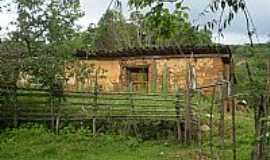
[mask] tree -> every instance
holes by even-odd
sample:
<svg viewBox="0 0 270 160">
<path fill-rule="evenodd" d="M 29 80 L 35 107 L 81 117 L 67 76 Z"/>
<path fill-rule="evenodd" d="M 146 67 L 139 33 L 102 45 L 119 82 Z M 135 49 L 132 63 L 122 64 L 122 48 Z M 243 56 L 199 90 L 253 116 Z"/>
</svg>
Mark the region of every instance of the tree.
<svg viewBox="0 0 270 160">
<path fill-rule="evenodd" d="M 156 36 L 156 40 L 155 44 L 167 44 L 172 45 L 170 44 L 191 45 L 201 45 L 210 44 L 211 42 L 211 32 L 209 31 L 198 31 L 194 29 L 189 21 L 189 17 L 187 12 L 186 11 L 187 7 L 183 6 L 180 2 L 172 13 L 166 8 L 162 9 L 161 14 L 153 17 L 151 15 L 147 15 L 147 18 L 146 23 L 150 23 L 149 27 L 147 28 L 153 28 L 156 26 L 156 30 L 154 35 Z M 156 18 L 161 20 L 156 21 Z M 148 20 L 149 17 L 149 22 Z"/>
<path fill-rule="evenodd" d="M 187 14 L 188 7 L 185 6 L 180 2 L 175 3 L 175 8 L 172 12 L 164 3 L 160 1 L 153 7 L 151 7 L 150 11 L 143 15 L 137 14 L 141 12 L 137 11 L 134 13 L 141 17 L 137 20 L 135 18 L 135 24 L 139 24 L 143 29 L 142 33 L 144 34 L 143 40 L 145 44 L 152 45 L 173 45 L 177 44 L 184 45 L 195 45 L 211 44 L 211 32 L 207 30 L 208 31 L 199 31 L 195 30 L 192 26 L 190 22 L 188 12 Z M 136 7 L 137 9 L 146 7 L 147 5 L 142 4 L 139 7 L 136 2 L 130 1 L 130 5 Z"/>
<path fill-rule="evenodd" d="M 216 29 L 221 37 L 223 32 L 229 25 L 230 25 L 236 14 L 240 12 L 244 14 L 246 22 L 247 33 L 250 39 L 251 45 L 253 44 L 253 37 L 255 33 L 255 28 L 252 19 L 249 14 L 248 7 L 247 9 L 245 0 L 215 0 L 209 1 L 208 7 L 200 13 L 199 18 L 206 15 L 211 14 L 219 14 L 218 18 L 209 19 L 206 23 L 197 25 L 196 30 L 199 31 L 202 29 L 206 31 L 206 33 L 210 30 L 212 31 Z M 134 8 L 139 9 L 152 8 L 147 14 L 154 18 L 153 21 L 158 24 L 162 26 L 164 23 L 168 25 L 168 27 L 162 27 L 161 31 L 164 31 L 168 36 L 168 32 L 166 33 L 166 28 L 172 33 L 174 33 L 174 27 L 173 23 L 169 23 L 168 10 L 164 9 L 165 3 L 170 3 L 174 4 L 177 11 L 181 13 L 185 13 L 186 7 L 182 7 L 184 0 L 166 0 L 162 1 L 158 0 L 129 0 L 129 5 Z M 186 14 L 183 14 L 179 17 L 185 18 Z M 161 21 L 159 17 L 163 16 L 165 18 Z"/>
<path fill-rule="evenodd" d="M 16 27 L 16 31 L 10 33 L 10 37 L 9 41 L 18 43 L 26 49 L 24 56 L 21 72 L 25 72 L 30 78 L 29 80 L 34 83 L 40 84 L 41 87 L 52 89 L 62 81 L 66 80 L 64 67 L 68 58 L 75 47 L 73 42 L 76 41 L 76 34 L 77 27 L 75 23 L 83 14 L 80 10 L 80 4 L 79 0 L 65 0 L 61 1 L 55 0 L 32 0 L 28 1 L 22 0 L 16 0 L 15 3 L 17 7 L 16 11 L 18 15 L 17 21 L 14 23 Z"/>
<path fill-rule="evenodd" d="M 134 46 L 138 44 L 136 38 L 137 40 L 137 34 L 136 32 L 137 26 L 131 23 L 127 23 L 122 13 L 116 10 L 108 10 L 99 21 L 97 26 L 95 30 L 95 47 L 98 49 L 105 49 L 112 50 Z"/>
<path fill-rule="evenodd" d="M 81 33 L 79 37 L 79 39 L 81 39 L 83 46 L 83 48 L 93 49 L 97 48 L 95 47 L 96 31 L 97 33 L 96 25 L 93 23 L 91 23 L 88 27 L 86 31 Z"/>
<path fill-rule="evenodd" d="M 82 34 L 82 38 L 85 45 L 84 46 L 88 48 L 95 49 L 104 49 L 113 50 L 130 47 L 141 47 L 155 45 L 173 45 L 177 44 L 184 45 L 203 45 L 211 43 L 211 31 L 198 31 L 194 30 L 194 29 L 189 21 L 187 12 L 181 11 L 184 7 L 179 4 L 178 9 L 171 13 L 168 8 L 164 8 L 161 12 L 157 14 L 153 11 L 145 15 L 139 11 L 131 12 L 130 17 L 128 23 L 120 11 L 114 10 L 108 10 L 100 20 L 97 26 L 90 25 L 87 31 Z"/>
<path fill-rule="evenodd" d="M 11 84 L 5 85 L 3 86 L 9 90 L 5 90 L 0 94 L 6 97 L 8 105 L 13 104 L 14 110 L 17 110 L 16 103 L 17 83 L 20 76 L 26 76 L 22 78 L 32 84 L 37 84 L 39 88 L 44 88 L 49 90 L 49 102 L 52 115 L 54 114 L 57 106 L 64 99 L 63 94 L 64 86 L 65 82 L 68 78 L 66 73 L 68 68 L 69 58 L 76 47 L 80 47 L 77 42 L 77 27 L 74 22 L 83 15 L 80 9 L 80 0 L 13 0 L 16 7 L 15 11 L 18 16 L 17 20 L 12 23 L 16 26 L 16 31 L 9 33 L 9 37 L 2 46 L 5 48 L 13 43 L 13 49 L 20 47 L 23 52 L 22 57 L 15 58 L 10 56 L 10 50 L 5 50 L 7 54 L 7 57 L 0 56 L 0 64 L 8 66 L 4 68 L 0 67 L 0 81 L 11 82 Z M 51 127 L 54 128 L 54 116 L 52 116 L 52 120 Z M 14 122 L 15 127 L 17 122 L 15 117 Z M 8 71 L 4 69 L 8 67 Z"/>
</svg>

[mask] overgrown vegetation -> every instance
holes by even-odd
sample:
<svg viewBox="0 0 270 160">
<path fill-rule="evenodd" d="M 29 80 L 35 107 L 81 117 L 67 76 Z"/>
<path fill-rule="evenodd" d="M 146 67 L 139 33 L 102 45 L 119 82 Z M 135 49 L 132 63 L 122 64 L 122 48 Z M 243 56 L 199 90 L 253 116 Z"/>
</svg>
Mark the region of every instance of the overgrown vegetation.
<svg viewBox="0 0 270 160">
<path fill-rule="evenodd" d="M 97 25 L 91 24 L 86 32 L 80 32 L 76 22 L 83 14 L 80 9 L 80 0 L 65 0 L 61 1 L 49 0 L 37 0 L 33 1 L 19 0 L 14 0 L 12 4 L 7 1 L 0 1 L 0 11 L 15 12 L 18 16 L 17 21 L 10 23 L 17 29 L 1 40 L 0 49 L 0 86 L 8 91 L 0 93 L 4 105 L 16 107 L 18 103 L 17 94 L 18 80 L 28 80 L 34 88 L 44 88 L 49 89 L 50 97 L 47 102 L 60 104 L 63 97 L 63 90 L 65 82 L 69 79 L 67 72 L 73 69 L 63 67 L 68 63 L 72 62 L 72 53 L 79 48 L 112 50 L 130 47 L 140 47 L 162 45 L 204 45 L 211 44 L 211 31 L 217 29 L 220 36 L 239 12 L 243 12 L 247 22 L 248 35 L 252 44 L 252 37 L 255 31 L 251 23 L 247 8 L 244 0 L 212 1 L 206 10 L 202 12 L 200 16 L 221 11 L 220 17 L 209 20 L 205 25 L 192 26 L 187 13 L 187 8 L 180 0 L 172 1 L 176 9 L 172 11 L 166 7 L 166 2 L 155 0 L 129 0 L 129 5 L 137 10 L 130 15 L 130 20 L 126 20 L 122 14 L 118 0 L 114 7 L 108 9 Z M 172 159 L 176 158 L 189 159 L 195 159 L 200 148 L 194 146 L 188 147 L 169 142 L 145 142 L 134 138 L 109 135 L 103 135 L 93 138 L 89 130 L 83 128 L 76 130 L 69 128 L 62 129 L 59 136 L 42 127 L 22 127 L 22 128 L 3 131 L 0 136 L 0 159 L 51 159 L 156 159 Z M 239 159 L 250 159 L 250 153 L 257 151 L 252 147 L 263 148 L 258 155 L 265 153 L 270 142 L 269 137 L 269 100 L 270 78 L 269 44 L 265 45 L 259 45 L 252 48 L 245 46 L 235 48 L 235 73 L 233 77 L 236 81 L 236 93 L 243 94 L 241 98 L 247 99 L 250 106 L 254 111 L 254 116 L 250 113 L 237 113 L 237 149 Z M 167 83 L 167 67 L 164 67 L 162 82 L 162 89 L 165 96 L 168 92 Z M 204 140 L 202 144 L 203 148 L 202 154 L 209 155 L 208 132 L 203 134 Z M 83 79 L 91 74 L 93 70 L 83 68 L 78 71 L 78 77 L 83 83 Z M 220 150 L 218 132 L 214 131 L 213 139 L 216 156 Z M 226 127 L 225 141 L 228 149 L 230 149 L 231 129 Z M 206 108 L 199 108 L 198 115 L 203 116 L 209 111 L 209 103 Z M 230 126 L 231 115 L 226 115 L 226 126 Z M 226 159 L 231 159 L 231 153 L 226 150 L 224 155 Z M 214 124 L 218 125 L 218 114 L 214 113 Z M 208 118 L 202 117 L 202 123 L 208 124 Z M 157 91 L 156 84 L 153 80 L 153 92 Z M 140 12 L 148 7 L 148 12 Z M 14 5 L 14 10 L 9 9 Z M 36 98 L 30 97 L 30 101 Z"/>
<path fill-rule="evenodd" d="M 267 159 L 269 156 L 268 152 L 269 148 L 269 135 L 270 131 L 269 114 L 269 86 L 270 64 L 270 60 L 269 54 L 270 48 L 269 44 L 259 44 L 251 48 L 247 46 L 240 46 L 235 48 L 235 73 L 234 77 L 236 84 L 237 93 L 243 94 L 243 98 L 246 98 L 250 106 L 254 112 L 254 116 L 255 126 L 256 132 L 255 133 L 257 141 L 253 156 L 254 159 Z"/>
<path fill-rule="evenodd" d="M 0 134 L 0 159 L 15 159 L 27 159 L 31 160 L 38 159 L 44 160 L 55 159 L 73 160 L 74 159 L 93 159 L 102 160 L 106 159 L 117 160 L 163 160 L 167 159 L 171 160 L 178 159 L 193 160 L 197 158 L 200 150 L 200 147 L 196 144 L 189 146 L 180 145 L 173 139 L 164 138 L 164 139 L 145 141 L 133 137 L 110 134 L 111 135 L 100 135 L 96 137 L 92 137 L 91 130 L 83 127 L 75 128 L 69 125 L 60 130 L 59 135 L 54 134 L 49 130 L 39 125 L 26 124 L 17 129 L 7 129 Z M 252 127 L 253 123 L 252 116 L 247 113 L 239 113 L 237 116 L 237 131 L 239 136 L 237 137 L 238 155 L 238 159 L 249 159 L 254 140 Z M 209 151 L 207 137 L 208 139 L 208 132 L 203 133 L 204 141 L 202 147 L 203 156 L 208 157 Z M 216 132 L 214 138 L 215 150 L 215 154 L 219 154 L 219 139 Z M 225 151 L 225 156 L 228 160 L 232 158 L 230 148 Z M 230 145 L 230 129 L 226 131 L 226 143 Z M 230 118 L 229 114 L 225 124 L 230 123 Z M 215 113 L 215 123 L 218 123 L 217 115 Z"/>
</svg>

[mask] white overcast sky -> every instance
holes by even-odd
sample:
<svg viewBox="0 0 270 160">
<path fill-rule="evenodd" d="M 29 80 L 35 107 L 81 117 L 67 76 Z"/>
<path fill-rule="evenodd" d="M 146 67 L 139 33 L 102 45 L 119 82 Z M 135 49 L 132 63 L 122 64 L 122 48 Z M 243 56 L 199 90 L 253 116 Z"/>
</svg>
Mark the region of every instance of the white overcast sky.
<svg viewBox="0 0 270 160">
<path fill-rule="evenodd" d="M 257 43 L 261 43 L 266 42 L 270 40 L 270 8 L 269 10 L 270 4 L 270 0 L 246 0 L 249 10 L 256 26 L 258 37 L 255 41 Z M 81 0 L 82 9 L 85 13 L 85 17 L 83 17 L 79 22 L 80 26 L 81 25 L 85 28 L 91 23 L 97 23 L 100 18 L 105 12 L 111 0 Z M 245 28 L 245 21 L 244 17 L 240 13 L 229 28 L 224 32 L 225 37 L 221 41 L 222 43 L 229 44 L 242 44 L 248 42 L 247 31 Z M 191 21 L 197 18 L 199 14 L 207 5 L 209 0 L 185 0 L 186 5 L 188 5 L 190 9 L 190 17 Z M 16 15 L 12 14 L 0 14 L 0 18 L 1 22 L 0 25 L 5 28 L 11 20 L 16 18 Z M 128 8 L 127 4 L 127 0 L 122 0 L 123 4 L 123 13 L 127 16 L 130 9 Z M 202 17 L 200 21 L 204 21 L 204 17 Z M 1 32 L 2 36 L 5 33 Z M 215 41 L 215 36 L 213 38 Z"/>
</svg>

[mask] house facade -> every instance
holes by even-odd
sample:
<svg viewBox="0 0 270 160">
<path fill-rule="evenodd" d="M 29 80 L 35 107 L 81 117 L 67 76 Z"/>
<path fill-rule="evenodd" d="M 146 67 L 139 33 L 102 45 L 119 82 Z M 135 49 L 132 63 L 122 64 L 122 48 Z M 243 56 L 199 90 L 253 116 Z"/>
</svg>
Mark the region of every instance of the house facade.
<svg viewBox="0 0 270 160">
<path fill-rule="evenodd" d="M 230 80 L 231 51 L 228 46 L 222 46 L 188 47 L 171 46 L 167 47 L 132 48 L 124 50 L 110 51 L 101 50 L 97 51 L 78 50 L 76 54 L 79 69 L 85 68 L 78 73 L 88 73 L 89 75 L 85 74 L 78 76 L 79 74 L 72 76 L 67 84 L 67 88 L 73 90 L 90 90 L 94 85 L 98 85 L 99 89 L 103 91 L 113 92 L 116 91 L 124 91 L 132 89 L 132 91 L 153 92 L 160 92 L 163 90 L 167 90 L 168 92 L 172 92 L 179 88 L 185 89 L 189 85 L 193 88 L 200 88 L 211 85 L 223 80 Z"/>
</svg>

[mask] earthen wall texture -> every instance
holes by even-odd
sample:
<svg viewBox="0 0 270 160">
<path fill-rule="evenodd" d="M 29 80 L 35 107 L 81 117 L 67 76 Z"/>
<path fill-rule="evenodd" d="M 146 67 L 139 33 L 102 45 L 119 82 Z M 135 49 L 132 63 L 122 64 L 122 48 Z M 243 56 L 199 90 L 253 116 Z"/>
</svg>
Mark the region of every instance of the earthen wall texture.
<svg viewBox="0 0 270 160">
<path fill-rule="evenodd" d="M 140 58 L 111 59 L 103 60 L 80 60 L 80 62 L 90 67 L 93 65 L 97 68 L 101 68 L 105 71 L 102 75 L 98 75 L 98 82 L 99 88 L 105 91 L 124 91 L 128 88 L 127 67 L 139 67 L 143 66 L 148 68 L 148 82 L 149 93 L 154 81 L 155 81 L 158 93 L 161 90 L 164 79 L 165 70 L 167 70 L 167 75 L 166 79 L 168 86 L 168 90 L 171 92 L 175 91 L 177 87 L 184 89 L 186 88 L 186 80 L 188 72 L 188 68 L 193 68 L 195 75 L 197 83 L 197 87 L 202 87 L 210 85 L 224 79 L 227 80 L 229 77 L 229 64 L 224 62 L 223 58 L 217 57 L 205 57 L 201 58 L 162 58 L 156 59 L 146 58 L 148 59 Z M 75 76 L 69 80 L 67 86 L 68 89 L 77 90 L 79 85 L 81 90 L 88 90 L 93 86 L 94 76 L 92 78 L 88 78 L 80 82 Z"/>
</svg>

